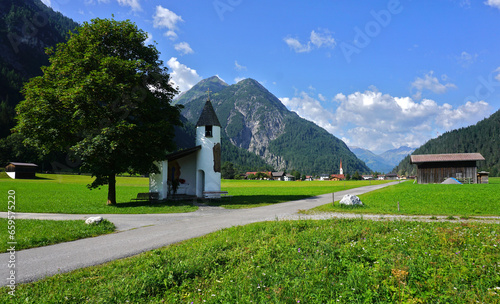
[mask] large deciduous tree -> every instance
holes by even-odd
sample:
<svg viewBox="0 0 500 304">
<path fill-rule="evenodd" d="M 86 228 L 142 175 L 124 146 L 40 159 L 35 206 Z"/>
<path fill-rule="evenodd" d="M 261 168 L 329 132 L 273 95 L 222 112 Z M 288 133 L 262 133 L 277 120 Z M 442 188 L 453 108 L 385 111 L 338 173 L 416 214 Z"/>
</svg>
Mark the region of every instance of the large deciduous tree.
<svg viewBox="0 0 500 304">
<path fill-rule="evenodd" d="M 116 204 L 115 175 L 124 172 L 146 174 L 159 171 L 154 161 L 166 159 L 167 151 L 175 150 L 174 137 L 174 125 L 180 125 L 180 107 L 171 103 L 177 91 L 171 84 L 167 69 L 159 58 L 159 51 L 152 45 L 146 45 L 147 34 L 129 21 L 118 21 L 107 19 L 94 19 L 89 23 L 85 23 L 72 34 L 67 42 L 59 44 L 55 49 L 48 49 L 50 65 L 42 68 L 43 75 L 30 80 L 23 88 L 24 100 L 16 107 L 18 123 L 14 130 L 21 133 L 27 138 L 25 142 L 42 149 L 46 154 L 52 151 L 65 151 L 81 162 L 81 170 L 91 173 L 95 179 L 88 187 L 92 188 L 108 184 L 108 204 Z"/>
</svg>

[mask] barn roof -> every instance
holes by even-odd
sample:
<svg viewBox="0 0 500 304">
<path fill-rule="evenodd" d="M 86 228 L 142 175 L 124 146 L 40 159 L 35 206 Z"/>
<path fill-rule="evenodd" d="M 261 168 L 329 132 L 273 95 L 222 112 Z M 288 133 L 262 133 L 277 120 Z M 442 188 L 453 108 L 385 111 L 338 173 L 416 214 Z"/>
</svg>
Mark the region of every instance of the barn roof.
<svg viewBox="0 0 500 304">
<path fill-rule="evenodd" d="M 13 162 L 8 163 L 15 166 L 24 167 L 38 167 L 38 165 L 31 163 L 14 162 Z"/>
<path fill-rule="evenodd" d="M 200 116 L 198 121 L 196 125 L 197 127 L 202 126 L 221 126 L 214 109 L 210 101 L 211 100 L 207 100 Z"/>
<path fill-rule="evenodd" d="M 438 154 L 416 155 L 411 155 L 411 164 L 417 164 L 431 162 L 446 162 L 469 161 L 483 161 L 486 159 L 479 153 L 457 153 L 453 154 Z"/>
</svg>

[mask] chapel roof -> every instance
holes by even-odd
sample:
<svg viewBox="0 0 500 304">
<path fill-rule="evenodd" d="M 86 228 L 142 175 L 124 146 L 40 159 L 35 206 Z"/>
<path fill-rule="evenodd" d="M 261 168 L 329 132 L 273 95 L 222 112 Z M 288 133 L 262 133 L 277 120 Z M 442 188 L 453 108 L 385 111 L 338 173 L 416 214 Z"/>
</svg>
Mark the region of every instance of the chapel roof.
<svg viewBox="0 0 500 304">
<path fill-rule="evenodd" d="M 198 121 L 196 125 L 196 127 L 203 126 L 217 126 L 221 127 L 220 123 L 213 107 L 209 98 L 206 102 Z"/>
</svg>

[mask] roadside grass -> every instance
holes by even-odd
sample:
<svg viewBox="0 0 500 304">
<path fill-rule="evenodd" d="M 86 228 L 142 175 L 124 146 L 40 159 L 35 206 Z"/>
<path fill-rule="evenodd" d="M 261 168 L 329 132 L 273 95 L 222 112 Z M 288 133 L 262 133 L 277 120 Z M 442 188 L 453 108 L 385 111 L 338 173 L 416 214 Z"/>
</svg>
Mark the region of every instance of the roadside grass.
<svg viewBox="0 0 500 304">
<path fill-rule="evenodd" d="M 428 215 L 460 216 L 464 218 L 476 216 L 500 216 L 500 178 L 490 178 L 490 184 L 445 185 L 441 184 L 414 184 L 409 181 L 367 193 L 359 196 L 365 206 L 356 208 L 346 208 L 338 203 L 341 197 L 336 197 L 335 205 L 329 204 L 310 209 L 307 213 L 328 212 L 339 212 L 362 213 L 385 214 Z M 399 201 L 400 211 L 398 211 L 397 205 Z"/>
<path fill-rule="evenodd" d="M 222 190 L 227 191 L 232 196 L 230 200 L 224 199 L 217 201 L 211 202 L 211 204 L 221 206 L 228 209 L 250 208 L 264 206 L 284 202 L 302 199 L 328 193 L 371 185 L 376 185 L 386 183 L 392 181 L 297 181 L 293 182 L 277 181 L 255 180 L 222 180 Z"/>
<path fill-rule="evenodd" d="M 104 219 L 100 224 L 87 225 L 84 221 L 76 220 L 68 221 L 38 220 L 31 220 L 17 219 L 13 222 L 6 219 L 0 219 L 0 226 L 5 229 L 0 229 L 0 240 L 11 241 L 18 242 L 15 246 L 16 251 L 31 248 L 45 246 L 63 242 L 73 241 L 74 240 L 106 234 L 114 232 L 115 228 L 114 224 Z M 14 240 L 10 239 L 9 231 L 15 231 Z M 2 246 L 1 252 L 7 252 L 8 246 L 6 247 Z M 15 228 L 15 230 L 7 229 L 10 226 Z"/>
<path fill-rule="evenodd" d="M 15 297 L 9 296 L 7 287 L 0 289 L 0 302 L 5 303 L 249 303 L 494 303 L 500 302 L 500 241 L 498 225 L 479 223 L 433 223 L 394 221 L 375 221 L 334 219 L 319 221 L 279 221 L 259 223 L 230 228 L 122 260 L 58 275 L 33 283 L 16 285 Z"/>
<path fill-rule="evenodd" d="M 57 213 L 80 214 L 135 214 L 158 213 L 172 213 L 191 212 L 199 209 L 190 202 L 162 202 L 152 203 L 145 201 L 132 201 L 131 199 L 136 197 L 138 192 L 149 192 L 148 179 L 139 177 L 117 177 L 116 193 L 117 197 L 117 206 L 106 206 L 108 186 L 97 189 L 90 190 L 85 186 L 94 180 L 89 176 L 79 175 L 37 174 L 38 179 L 26 180 L 0 179 L 0 195 L 4 194 L 7 198 L 7 191 L 15 190 L 15 212 Z M 7 203 L 0 205 L 0 211 L 7 211 Z"/>
</svg>

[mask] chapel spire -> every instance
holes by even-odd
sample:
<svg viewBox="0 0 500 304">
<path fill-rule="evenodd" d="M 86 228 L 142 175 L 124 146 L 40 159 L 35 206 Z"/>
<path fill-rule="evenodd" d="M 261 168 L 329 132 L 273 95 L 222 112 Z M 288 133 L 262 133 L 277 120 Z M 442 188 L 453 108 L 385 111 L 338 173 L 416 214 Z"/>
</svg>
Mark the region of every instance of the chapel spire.
<svg viewBox="0 0 500 304">
<path fill-rule="evenodd" d="M 210 100 L 210 89 L 207 90 L 208 96 L 208 97 L 201 114 L 198 121 L 196 125 L 197 127 L 202 126 L 217 126 L 221 127 L 221 125 Z"/>
</svg>

